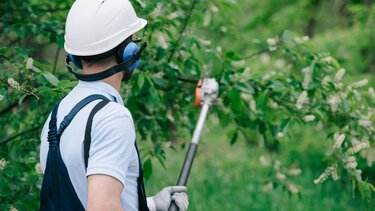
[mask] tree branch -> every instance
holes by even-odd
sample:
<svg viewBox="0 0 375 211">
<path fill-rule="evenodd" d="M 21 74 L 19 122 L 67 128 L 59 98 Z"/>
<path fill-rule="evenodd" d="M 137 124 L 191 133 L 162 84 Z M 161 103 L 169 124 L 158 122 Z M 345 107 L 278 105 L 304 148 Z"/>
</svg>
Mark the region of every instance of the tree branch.
<svg viewBox="0 0 375 211">
<path fill-rule="evenodd" d="M 186 18 L 183 26 L 180 31 L 178 39 L 177 39 L 175 47 L 173 48 L 169 57 L 167 61 L 168 61 L 168 64 L 171 61 L 177 49 L 177 48 L 181 41 L 183 34 L 185 31 L 192 15 L 193 10 L 194 10 L 197 3 L 197 0 L 194 0 L 188 13 L 188 14 L 187 18 Z"/>
<path fill-rule="evenodd" d="M 60 53 L 61 50 L 58 46 L 57 49 L 54 60 L 53 69 L 52 73 L 55 74 L 57 66 L 57 63 Z"/>
<path fill-rule="evenodd" d="M 17 101 L 15 102 L 14 102 L 7 106 L 7 107 L 0 111 L 0 116 L 2 116 L 9 112 L 16 107 L 19 106 L 18 101 Z M 23 101 L 23 102 L 27 101 L 31 99 L 31 95 L 27 95 Z"/>
<path fill-rule="evenodd" d="M 180 76 L 176 76 L 177 80 L 183 82 L 195 84 L 197 84 L 199 80 L 197 79 L 187 78 Z M 167 80 L 169 80 L 169 78 L 165 75 L 162 77 Z"/>
<path fill-rule="evenodd" d="M 264 49 L 262 50 L 261 50 L 257 52 L 251 54 L 243 58 L 246 60 L 248 60 L 256 56 L 269 51 L 268 49 Z"/>
<path fill-rule="evenodd" d="M 42 127 L 38 126 L 36 127 L 34 127 L 30 129 L 25 130 L 17 134 L 15 134 L 6 139 L 5 139 L 0 142 L 0 146 L 4 145 L 17 138 L 28 133 L 33 131 L 38 130 Z"/>
</svg>

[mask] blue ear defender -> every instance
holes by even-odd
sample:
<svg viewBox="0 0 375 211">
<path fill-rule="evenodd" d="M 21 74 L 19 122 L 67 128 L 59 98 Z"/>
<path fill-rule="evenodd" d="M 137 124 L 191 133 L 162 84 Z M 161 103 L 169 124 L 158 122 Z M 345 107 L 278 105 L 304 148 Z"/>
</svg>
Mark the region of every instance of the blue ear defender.
<svg viewBox="0 0 375 211">
<path fill-rule="evenodd" d="M 118 58 L 117 58 L 119 63 L 125 62 L 129 60 L 139 51 L 139 47 L 134 42 L 130 41 L 125 41 L 120 47 L 119 51 L 118 52 Z M 139 66 L 141 60 L 140 58 L 136 60 L 134 64 L 133 64 L 127 68 L 128 71 L 132 71 Z"/>
<path fill-rule="evenodd" d="M 118 63 L 126 62 L 127 61 L 139 51 L 139 49 L 138 45 L 131 41 L 130 42 L 127 38 L 119 47 L 116 48 L 118 49 L 117 58 Z M 80 56 L 76 56 L 71 54 L 67 54 L 70 60 L 77 68 L 82 69 L 82 64 Z M 110 55 L 113 55 L 113 49 L 109 52 L 103 53 L 103 55 L 91 56 L 91 60 L 99 59 L 104 58 Z M 131 71 L 132 71 L 138 67 L 140 63 L 141 59 L 139 59 L 126 70 Z"/>
<path fill-rule="evenodd" d="M 141 55 L 147 46 L 147 43 L 143 43 L 139 49 L 138 45 L 135 43 L 141 41 L 141 38 L 134 41 L 127 39 L 125 41 L 116 47 L 111 50 L 101 54 L 92 56 L 79 56 L 67 54 L 65 64 L 67 69 L 78 79 L 84 81 L 98 81 L 111 76 L 119 72 L 123 71 L 127 74 L 131 76 L 132 71 L 139 66 L 141 59 Z M 112 55 L 116 55 L 116 57 L 118 64 L 103 71 L 98 73 L 88 74 L 83 74 L 76 72 L 70 64 L 70 62 L 74 64 L 77 68 L 82 69 L 81 59 L 88 61 L 96 61 L 102 59 L 107 58 Z"/>
</svg>

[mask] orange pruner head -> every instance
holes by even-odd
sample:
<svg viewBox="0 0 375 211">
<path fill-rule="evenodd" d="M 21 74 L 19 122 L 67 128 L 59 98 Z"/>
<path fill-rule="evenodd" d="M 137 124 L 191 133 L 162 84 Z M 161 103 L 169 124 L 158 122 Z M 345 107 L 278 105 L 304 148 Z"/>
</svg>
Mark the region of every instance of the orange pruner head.
<svg viewBox="0 0 375 211">
<path fill-rule="evenodd" d="M 197 106 L 197 108 L 201 107 L 201 94 L 202 80 L 199 80 L 197 86 L 195 90 L 195 102 L 194 104 L 196 108 Z"/>
</svg>

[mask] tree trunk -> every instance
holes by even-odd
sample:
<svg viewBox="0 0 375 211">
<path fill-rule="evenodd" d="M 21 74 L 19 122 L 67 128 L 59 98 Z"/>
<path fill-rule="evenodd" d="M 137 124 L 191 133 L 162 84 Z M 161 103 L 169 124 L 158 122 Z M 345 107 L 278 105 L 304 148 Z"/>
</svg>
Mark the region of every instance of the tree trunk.
<svg viewBox="0 0 375 211">
<path fill-rule="evenodd" d="M 313 0 L 310 2 L 309 9 L 308 7 L 309 11 L 310 9 L 309 14 L 307 26 L 305 30 L 305 34 L 309 36 L 309 37 L 313 37 L 315 33 L 316 24 L 317 24 L 316 16 L 316 12 L 318 8 L 319 8 L 321 4 L 321 0 Z"/>
</svg>

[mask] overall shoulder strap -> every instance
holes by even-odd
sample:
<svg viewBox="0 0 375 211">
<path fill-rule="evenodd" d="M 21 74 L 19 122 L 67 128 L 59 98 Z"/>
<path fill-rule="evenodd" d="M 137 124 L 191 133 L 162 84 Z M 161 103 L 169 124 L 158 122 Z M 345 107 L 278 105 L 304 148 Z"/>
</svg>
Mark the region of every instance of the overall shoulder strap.
<svg viewBox="0 0 375 211">
<path fill-rule="evenodd" d="M 77 113 L 84 107 L 91 102 L 95 100 L 101 99 L 104 100 L 108 100 L 107 98 L 102 95 L 96 94 L 95 95 L 91 95 L 85 98 L 78 103 L 73 108 L 64 118 L 60 125 L 60 127 L 57 132 L 58 137 L 59 136 L 63 133 L 66 128 L 70 123 Z"/>
<path fill-rule="evenodd" d="M 60 102 L 60 100 L 55 106 L 52 112 L 51 117 L 49 123 L 49 129 L 47 138 L 48 142 L 53 142 L 51 141 L 56 140 L 57 128 L 57 113 Z"/>
<path fill-rule="evenodd" d="M 136 141 L 134 142 L 137 153 L 139 165 L 139 175 L 137 179 L 138 186 L 137 188 L 138 194 L 139 210 L 142 211 L 149 211 L 149 209 L 147 205 L 147 201 L 146 194 L 144 186 L 144 172 L 140 156 Z"/>
<path fill-rule="evenodd" d="M 84 156 L 85 168 L 87 171 L 88 163 L 89 153 L 91 141 L 91 134 L 93 119 L 96 113 L 100 110 L 110 102 L 108 99 L 105 99 L 97 104 L 93 109 L 90 114 L 86 125 L 84 141 Z"/>
</svg>

